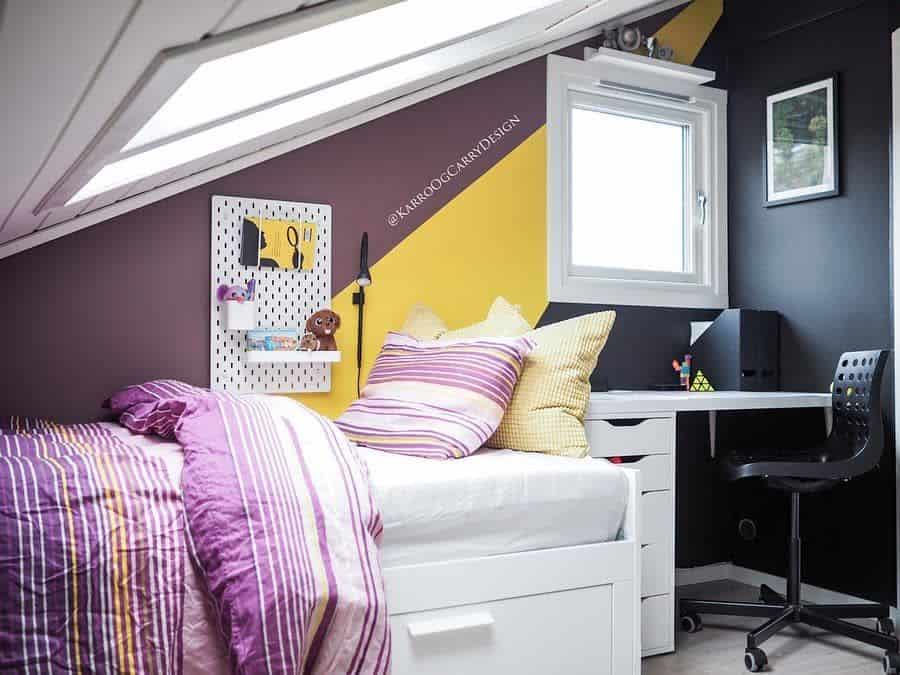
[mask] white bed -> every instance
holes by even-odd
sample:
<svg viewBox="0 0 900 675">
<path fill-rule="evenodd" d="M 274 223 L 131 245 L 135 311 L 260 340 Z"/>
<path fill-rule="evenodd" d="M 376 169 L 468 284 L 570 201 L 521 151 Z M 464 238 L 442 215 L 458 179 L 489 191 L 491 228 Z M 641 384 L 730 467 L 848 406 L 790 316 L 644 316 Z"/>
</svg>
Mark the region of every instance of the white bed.
<svg viewBox="0 0 900 675">
<path fill-rule="evenodd" d="M 578 460 L 502 450 L 483 450 L 462 460 L 439 461 L 397 456 L 360 448 L 369 465 L 370 477 L 386 523 L 382 554 L 392 631 L 393 675 L 450 675 L 467 674 L 516 675 L 637 675 L 640 671 L 638 498 L 640 494 L 638 473 L 596 459 Z"/>
<path fill-rule="evenodd" d="M 623 470 L 603 460 L 581 460 L 505 450 L 483 449 L 471 457 L 453 461 L 437 461 L 359 448 L 369 467 L 371 482 L 383 515 L 385 527 L 381 561 L 385 567 L 486 556 L 602 542 L 615 540 L 620 530 L 627 505 L 628 483 Z"/>
<path fill-rule="evenodd" d="M 639 473 L 593 459 L 576 460 L 500 450 L 479 452 L 463 460 L 436 461 L 398 456 L 360 448 L 369 465 L 370 477 L 384 517 L 383 566 L 392 630 L 392 675 L 547 675 L 638 675 L 640 671 Z M 193 639 L 185 642 L 185 675 L 223 675 L 229 671 L 227 659 L 213 629 L 212 611 L 193 574 L 189 574 L 184 623 Z M 165 460 L 174 481 L 179 479 L 182 461 L 179 445 L 133 435 L 118 426 L 109 426 Z"/>
</svg>

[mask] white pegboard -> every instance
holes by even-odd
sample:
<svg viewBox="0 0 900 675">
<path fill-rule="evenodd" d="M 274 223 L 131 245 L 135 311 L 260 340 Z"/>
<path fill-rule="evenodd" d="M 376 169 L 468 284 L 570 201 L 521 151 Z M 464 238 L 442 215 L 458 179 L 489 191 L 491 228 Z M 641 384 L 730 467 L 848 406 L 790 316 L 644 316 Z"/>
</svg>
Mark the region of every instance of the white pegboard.
<svg viewBox="0 0 900 675">
<path fill-rule="evenodd" d="M 278 393 L 297 392 L 321 392 L 330 390 L 330 364 L 294 364 L 290 363 L 246 364 L 244 355 L 246 331 L 225 330 L 221 307 L 214 294 L 219 284 L 244 285 L 251 277 L 257 280 L 257 302 L 256 323 L 259 328 L 298 328 L 302 331 L 309 316 L 318 310 L 331 305 L 331 248 L 332 214 L 330 205 L 280 201 L 216 195 L 212 197 L 211 222 L 211 321 L 210 348 L 212 389 L 239 393 L 262 392 Z M 316 223 L 315 265 L 308 271 L 246 267 L 239 263 L 243 220 L 246 216 L 296 220 Z"/>
</svg>

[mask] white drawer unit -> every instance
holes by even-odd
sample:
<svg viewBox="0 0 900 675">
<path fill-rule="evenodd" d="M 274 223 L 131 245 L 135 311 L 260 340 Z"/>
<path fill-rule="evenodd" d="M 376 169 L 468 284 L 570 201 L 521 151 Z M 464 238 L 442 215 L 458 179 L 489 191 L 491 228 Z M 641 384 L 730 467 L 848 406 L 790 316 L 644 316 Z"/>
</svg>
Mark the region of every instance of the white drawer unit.
<svg viewBox="0 0 900 675">
<path fill-rule="evenodd" d="M 674 475 L 671 454 L 657 454 L 655 455 L 643 455 L 621 456 L 616 460 L 628 469 L 640 470 L 642 492 L 649 492 L 663 490 L 670 490 L 674 488 Z"/>
<path fill-rule="evenodd" d="M 641 596 L 645 597 L 664 594 L 670 591 L 673 581 L 673 571 L 669 554 L 669 547 L 664 543 L 643 545 L 641 553 Z"/>
<path fill-rule="evenodd" d="M 596 419 L 586 419 L 585 426 L 592 457 L 622 456 L 640 454 L 670 454 L 674 443 L 674 417 L 664 417 L 639 418 L 631 417 Z"/>
<path fill-rule="evenodd" d="M 674 591 L 675 459 L 676 418 L 674 413 L 645 413 L 599 414 L 591 405 L 585 422 L 591 456 L 619 462 L 625 467 L 640 471 L 641 488 L 640 539 L 642 545 L 641 576 L 642 611 L 641 615 L 642 655 L 647 656 L 674 651 L 675 601 Z"/>
<path fill-rule="evenodd" d="M 641 599 L 641 620 L 642 654 L 647 656 L 674 651 L 674 592 Z"/>
<path fill-rule="evenodd" d="M 505 673 L 514 663 L 516 675 L 544 675 L 548 673 L 582 673 L 589 662 L 591 674 L 616 675 L 611 658 L 614 650 L 611 641 L 613 616 L 609 585 L 592 588 L 535 595 L 451 608 L 391 616 L 393 672 L 421 675 L 458 675 L 462 673 Z"/>
<path fill-rule="evenodd" d="M 641 508 L 641 520 L 640 539 L 642 544 L 663 544 L 672 539 L 672 515 L 673 503 L 671 490 L 647 492 L 642 495 Z"/>
</svg>

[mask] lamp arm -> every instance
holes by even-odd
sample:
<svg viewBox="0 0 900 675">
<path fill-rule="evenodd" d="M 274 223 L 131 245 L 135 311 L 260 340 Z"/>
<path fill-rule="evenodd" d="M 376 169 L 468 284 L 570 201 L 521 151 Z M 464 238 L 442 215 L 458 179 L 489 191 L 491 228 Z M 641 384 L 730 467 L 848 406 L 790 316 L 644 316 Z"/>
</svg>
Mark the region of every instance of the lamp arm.
<svg viewBox="0 0 900 675">
<path fill-rule="evenodd" d="M 361 392 L 362 344 L 363 346 L 363 309 L 365 302 L 365 294 L 364 287 L 360 286 L 358 292 L 354 293 L 352 300 L 358 307 L 357 342 L 357 395 L 359 396 Z"/>
</svg>

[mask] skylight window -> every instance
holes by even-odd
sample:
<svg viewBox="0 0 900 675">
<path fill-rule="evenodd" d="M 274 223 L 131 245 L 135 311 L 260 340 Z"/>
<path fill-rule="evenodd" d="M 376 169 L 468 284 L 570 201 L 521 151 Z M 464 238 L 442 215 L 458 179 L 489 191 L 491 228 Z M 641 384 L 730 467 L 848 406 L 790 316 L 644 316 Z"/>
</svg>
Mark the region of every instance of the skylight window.
<svg viewBox="0 0 900 675">
<path fill-rule="evenodd" d="M 595 0 L 406 0 L 332 23 L 279 39 L 229 53 L 251 38 L 238 36 L 235 43 L 217 39 L 166 55 L 163 68 L 155 69 L 91 153 L 55 192 L 66 207 L 145 180 L 145 190 L 325 127 L 465 72 L 462 68 L 483 63 L 483 58 L 529 41 Z M 166 101 L 158 98 L 163 91 L 173 92 Z"/>
<path fill-rule="evenodd" d="M 416 59 L 370 73 L 304 96 L 235 119 L 106 165 L 82 188 L 67 203 L 75 203 L 155 174 L 259 137 L 391 88 L 416 76 L 423 69 Z"/>
<path fill-rule="evenodd" d="M 406 0 L 395 4 L 251 49 L 228 55 L 202 64 L 124 147 L 122 151 L 128 151 L 239 113 L 351 75 L 355 72 L 390 62 L 488 28 L 553 4 L 559 0 L 457 0 Z"/>
</svg>

